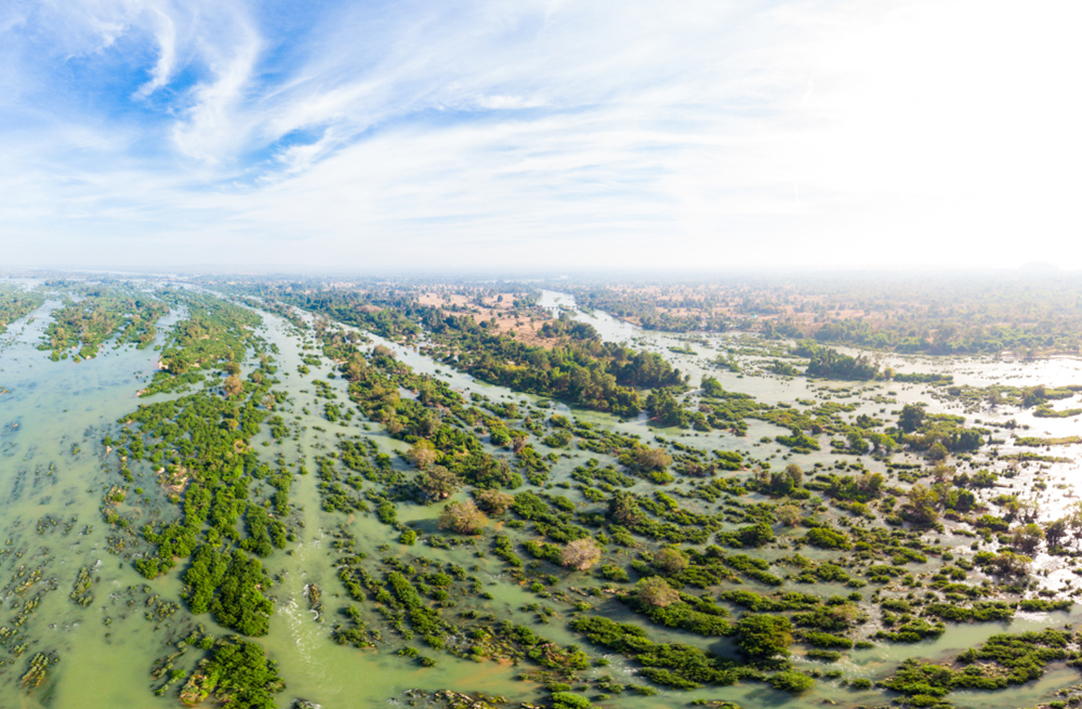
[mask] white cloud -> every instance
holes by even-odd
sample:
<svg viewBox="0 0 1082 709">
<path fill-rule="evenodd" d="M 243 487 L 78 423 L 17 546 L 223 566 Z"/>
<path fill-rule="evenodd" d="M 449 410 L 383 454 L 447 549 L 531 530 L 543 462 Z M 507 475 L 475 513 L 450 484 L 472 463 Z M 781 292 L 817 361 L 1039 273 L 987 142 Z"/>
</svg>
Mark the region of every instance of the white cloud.
<svg viewBox="0 0 1082 709">
<path fill-rule="evenodd" d="M 151 78 L 136 91 L 132 98 L 144 99 L 166 85 L 172 77 L 177 65 L 177 35 L 175 22 L 169 14 L 154 6 L 149 9 L 156 27 L 154 33 L 159 47 L 159 59 L 151 71 Z"/>
<path fill-rule="evenodd" d="M 172 137 L 181 154 L 215 164 L 232 159 L 246 145 L 252 121 L 244 115 L 243 104 L 253 87 L 251 82 L 261 47 L 261 39 L 242 17 L 233 17 L 228 41 L 215 45 L 204 43 L 209 70 L 214 80 L 198 84 L 190 93 L 191 107 L 184 111 L 184 118 L 174 126 Z"/>
</svg>

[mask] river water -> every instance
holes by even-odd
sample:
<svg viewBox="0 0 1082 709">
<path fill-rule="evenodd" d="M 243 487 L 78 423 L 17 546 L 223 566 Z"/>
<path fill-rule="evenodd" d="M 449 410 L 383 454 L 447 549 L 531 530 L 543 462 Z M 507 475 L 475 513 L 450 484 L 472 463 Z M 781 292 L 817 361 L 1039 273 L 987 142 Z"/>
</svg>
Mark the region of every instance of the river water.
<svg viewBox="0 0 1082 709">
<path fill-rule="evenodd" d="M 108 345 L 92 360 L 51 362 L 36 348 L 55 302 L 51 300 L 30 316 L 10 326 L 0 342 L 0 413 L 0 543 L 1 625 L 15 631 L 0 648 L 0 707 L 176 707 L 175 687 L 156 698 L 149 666 L 198 621 L 217 634 L 226 633 L 205 615 L 192 619 L 183 608 L 162 622 L 144 617 L 159 599 L 179 601 L 178 572 L 148 582 L 110 548 L 111 531 L 99 512 L 103 495 L 119 480 L 116 464 L 99 443 L 139 401 L 135 396 L 156 370 L 157 352 Z M 537 688 L 516 678 L 523 668 L 437 655 L 438 665 L 423 669 L 393 653 L 402 643 L 391 638 L 378 651 L 336 646 L 328 637 L 337 612 L 349 602 L 333 567 L 332 533 L 343 523 L 370 553 L 382 545 L 401 558 L 414 555 L 455 562 L 483 580 L 493 599 L 468 602 L 521 624 L 535 622 L 521 607 L 539 599 L 508 579 L 504 563 L 492 555 L 479 559 L 468 546 L 446 550 L 398 544 L 396 531 L 366 515 L 347 516 L 322 512 L 314 474 L 296 477 L 291 493 L 299 528 L 297 541 L 264 561 L 269 573 L 278 580 L 271 592 L 277 604 L 269 635 L 258 640 L 278 662 L 287 686 L 278 703 L 284 707 L 300 696 L 331 709 L 405 704 L 407 689 L 483 692 L 521 701 L 537 700 Z M 717 377 L 726 389 L 747 392 L 768 403 L 823 398 L 861 404 L 852 415 L 890 411 L 910 402 L 927 401 L 930 410 L 960 413 L 929 398 L 925 387 L 893 383 L 831 384 L 761 374 L 757 363 L 770 358 L 735 334 L 687 337 L 644 331 L 601 313 L 581 313 L 568 295 L 548 291 L 541 304 L 565 307 L 608 339 L 659 352 L 697 382 L 705 375 Z M 282 413 L 299 431 L 299 439 L 273 443 L 265 431 L 252 442 L 269 463 L 281 452 L 290 465 L 315 469 L 314 456 L 334 450 L 339 434 L 372 437 L 383 452 L 394 453 L 404 445 L 359 418 L 334 424 L 325 421 L 312 379 L 326 379 L 344 403 L 345 381 L 329 377 L 333 364 L 325 359 L 306 377 L 297 372 L 303 356 L 313 354 L 311 336 L 266 313 L 261 335 L 278 346 L 279 375 L 292 399 Z M 953 655 L 998 632 L 1057 627 L 1082 619 L 1078 607 L 1072 613 L 1021 614 L 1009 624 L 951 625 L 939 639 L 914 645 L 882 645 L 850 652 L 836 666 L 846 679 L 881 678 L 906 657 L 938 658 Z M 750 707 L 767 705 L 816 706 L 827 700 L 849 706 L 885 703 L 880 692 L 856 692 L 823 679 L 810 694 L 795 699 L 759 684 L 681 692 L 663 690 L 652 697 L 622 695 L 601 705 L 637 708 L 681 706 L 696 699 L 726 699 Z M 900 371 L 938 371 L 953 374 L 959 383 L 1062 384 L 1082 382 L 1080 363 L 1067 359 L 1026 363 L 988 359 L 889 358 L 888 363 Z M 780 461 L 787 453 L 758 439 L 783 432 L 773 425 L 753 421 L 746 438 L 719 432 L 694 434 L 651 428 L 643 416 L 629 422 L 556 404 L 553 409 L 651 440 L 658 434 L 689 445 L 740 451 L 756 459 Z M 1053 690 L 1079 682 L 1078 672 L 1058 667 L 1036 682 L 1004 692 L 954 694 L 951 699 L 962 707 L 1032 706 Z M 441 377 L 458 390 L 534 408 L 538 399 L 478 382 L 407 347 L 384 342 L 416 370 Z M 1042 515 L 1050 518 L 1071 501 L 1080 469 L 1076 462 L 1028 468 L 1012 481 L 1021 493 L 1039 473 L 1053 483 L 1041 493 Z M 149 467 L 131 466 L 143 494 L 129 494 L 123 509 L 148 517 L 171 513 Z M 1016 418 L 1033 436 L 1078 433 L 1078 419 L 1042 419 L 1005 407 L 976 416 L 988 422 Z M 56 658 L 41 686 L 29 692 L 19 686 L 19 678 L 39 651 Z M 567 630 L 565 609 L 537 631 L 560 644 L 582 640 Z M 617 657 L 593 647 L 591 654 L 610 659 L 612 665 L 590 671 L 634 683 L 633 669 Z M 83 608 L 69 597 L 80 568 L 91 569 L 93 601 Z M 399 518 L 432 527 L 440 507 L 402 504 Z M 708 641 L 681 632 L 650 627 L 651 638 L 724 648 L 728 641 Z M 323 588 L 326 613 L 322 623 L 307 608 L 303 590 L 313 582 Z M 573 468 L 596 454 L 576 451 L 553 466 L 552 482 L 561 483 Z M 1042 583 L 1057 584 L 1074 576 L 1059 560 L 1040 558 L 1037 565 L 1051 573 Z M 806 467 L 838 458 L 829 451 L 786 458 Z M 711 364 L 719 354 L 739 361 L 743 375 Z M 598 610 L 621 620 L 628 611 L 611 601 Z M 190 670 L 198 653 L 189 650 L 175 666 Z M 1082 452 L 1073 445 L 1056 451 L 1078 462 Z M 162 334 L 179 315 L 173 312 L 158 329 Z M 798 666 L 828 668 L 798 658 Z M 19 615 L 29 600 L 36 598 L 37 606 Z M 1078 399 L 1057 403 L 1057 407 L 1078 406 Z M 670 351 L 690 345 L 695 355 Z"/>
</svg>

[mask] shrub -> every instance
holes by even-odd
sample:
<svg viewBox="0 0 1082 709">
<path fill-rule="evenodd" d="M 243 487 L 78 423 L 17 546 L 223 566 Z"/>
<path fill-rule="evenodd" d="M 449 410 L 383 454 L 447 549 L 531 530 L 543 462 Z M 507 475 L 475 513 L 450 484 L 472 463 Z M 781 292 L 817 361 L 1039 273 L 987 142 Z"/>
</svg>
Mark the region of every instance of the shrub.
<svg viewBox="0 0 1082 709">
<path fill-rule="evenodd" d="M 489 519 L 479 510 L 472 500 L 461 502 L 452 502 L 445 507 L 439 518 L 439 528 L 462 534 L 479 534 Z"/>
<path fill-rule="evenodd" d="M 644 448 L 639 448 L 635 454 L 635 462 L 642 470 L 661 470 L 668 466 L 672 463 L 672 459 L 663 448 L 648 449 Z"/>
<path fill-rule="evenodd" d="M 619 566 L 613 565 L 605 565 L 600 568 L 600 575 L 604 578 L 612 581 L 623 582 L 629 581 L 629 577 L 625 569 Z"/>
<path fill-rule="evenodd" d="M 593 539 L 586 537 L 569 542 L 562 551 L 560 555 L 560 563 L 565 567 L 583 571 L 588 569 L 595 565 L 601 558 L 601 550 Z"/>
<path fill-rule="evenodd" d="M 430 465 L 417 479 L 417 484 L 424 499 L 429 500 L 439 500 L 448 498 L 458 489 L 460 482 L 458 476 L 443 466 L 437 465 Z"/>
<path fill-rule="evenodd" d="M 568 692 L 556 692 L 552 694 L 553 709 L 593 709 L 594 705 L 586 698 L 579 695 Z"/>
<path fill-rule="evenodd" d="M 656 576 L 641 579 L 636 585 L 635 592 L 640 601 L 650 606 L 663 607 L 680 601 L 679 592 L 671 587 L 665 579 Z"/>
<path fill-rule="evenodd" d="M 814 546 L 825 549 L 839 549 L 844 550 L 850 548 L 850 543 L 846 535 L 842 533 L 832 529 L 824 527 L 818 527 L 809 531 L 805 537 L 805 541 Z"/>
<path fill-rule="evenodd" d="M 671 547 L 667 547 L 660 550 L 655 554 L 653 562 L 654 566 L 667 574 L 676 574 L 686 569 L 689 563 L 686 555 L 679 550 Z"/>
<path fill-rule="evenodd" d="M 789 656 L 788 646 L 793 642 L 791 621 L 786 617 L 773 615 L 744 615 L 736 625 L 736 643 L 751 659 L 766 659 L 777 656 Z"/>
<path fill-rule="evenodd" d="M 774 674 L 768 678 L 768 682 L 776 689 L 796 694 L 806 691 L 814 685 L 814 680 L 810 677 L 802 673 L 794 671 L 784 671 Z"/>
<path fill-rule="evenodd" d="M 515 498 L 511 495 L 498 490 L 487 489 L 474 492 L 474 497 L 479 508 L 491 515 L 498 515 L 502 514 L 514 504 Z"/>
</svg>

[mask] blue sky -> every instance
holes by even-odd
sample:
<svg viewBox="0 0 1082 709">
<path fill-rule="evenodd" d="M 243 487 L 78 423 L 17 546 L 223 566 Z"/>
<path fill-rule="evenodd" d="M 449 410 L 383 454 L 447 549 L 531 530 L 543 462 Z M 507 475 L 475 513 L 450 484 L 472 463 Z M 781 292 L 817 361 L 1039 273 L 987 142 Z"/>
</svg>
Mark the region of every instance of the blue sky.
<svg viewBox="0 0 1082 709">
<path fill-rule="evenodd" d="M 6 265 L 364 271 L 405 268 L 630 268 L 1009 267 L 1037 259 L 1082 269 L 1078 78 L 1082 46 L 1072 35 L 1082 14 L 1075 3 L 948 0 L 757 2 L 518 1 L 237 3 L 152 0 L 7 1 L 0 8 L 0 230 Z"/>
</svg>

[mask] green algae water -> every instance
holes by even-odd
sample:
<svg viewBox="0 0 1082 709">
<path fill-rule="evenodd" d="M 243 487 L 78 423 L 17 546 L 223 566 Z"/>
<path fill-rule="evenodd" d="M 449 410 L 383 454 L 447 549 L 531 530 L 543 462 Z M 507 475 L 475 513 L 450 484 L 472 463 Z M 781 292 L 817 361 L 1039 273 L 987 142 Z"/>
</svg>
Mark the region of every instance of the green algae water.
<svg viewBox="0 0 1082 709">
<path fill-rule="evenodd" d="M 644 626 L 654 642 L 687 644 L 727 656 L 736 653 L 732 640 L 649 623 L 610 594 L 596 593 L 597 577 L 536 564 L 553 578 L 545 589 L 520 580 L 489 543 L 491 533 L 520 534 L 502 517 L 484 538 L 443 545 L 437 523 L 443 505 L 396 501 L 398 522 L 421 533 L 419 544 L 402 544 L 399 528 L 380 521 L 372 511 L 325 512 L 318 467 L 345 440 L 372 441 L 403 479 L 415 472 L 400 456 L 410 445 L 361 415 L 332 422 L 322 412 L 329 401 L 349 406 L 348 385 L 308 331 L 263 312 L 259 336 L 272 346 L 284 399 L 274 410 L 285 419 L 291 435 L 274 438 L 265 424 L 250 442 L 262 462 L 298 472 L 290 485 L 289 542 L 264 558 L 273 606 L 268 633 L 255 639 L 276 663 L 285 687 L 275 700 L 282 707 L 301 699 L 328 709 L 426 703 L 437 690 L 503 696 L 509 703 L 543 702 L 551 692 L 543 678 L 521 676 L 538 668 L 528 659 L 494 661 L 427 649 L 412 635 L 385 625 L 373 648 L 337 644 L 331 635 L 351 601 L 339 577 L 342 539 L 349 537 L 368 565 L 458 568 L 481 590 L 452 597 L 454 613 L 525 626 L 559 646 L 581 646 L 592 660 L 568 686 L 602 707 L 667 707 L 716 700 L 752 706 L 874 705 L 887 702 L 882 689 L 853 688 L 853 680 L 884 680 L 907 658 L 943 662 L 998 635 L 1064 627 L 1079 621 L 1082 609 L 1019 613 L 1001 622 L 950 624 L 935 638 L 907 644 L 873 640 L 880 621 L 872 612 L 853 637 L 872 640 L 869 647 L 853 648 L 833 664 L 794 651 L 793 668 L 819 676 L 814 688 L 798 697 L 753 680 L 681 691 L 656 685 L 645 696 L 627 690 L 600 697 L 597 682 L 647 687 L 640 664 L 567 628 L 579 612 Z M 148 580 L 132 564 L 151 550 L 128 530 L 106 521 L 104 510 L 136 523 L 167 522 L 178 513 L 153 463 L 130 460 L 131 483 L 125 484 L 118 456 L 103 443 L 139 405 L 175 398 L 177 393 L 139 397 L 159 368 L 160 350 L 106 345 L 92 359 L 52 361 L 38 346 L 59 301 L 53 300 L 7 328 L 0 354 L 0 519 L 0 601 L 0 707 L 180 707 L 178 692 L 203 655 L 182 641 L 193 633 L 230 634 L 207 613 L 191 615 L 182 598 L 184 562 L 171 572 Z M 439 379 L 461 394 L 558 414 L 651 443 L 657 436 L 706 450 L 723 449 L 766 462 L 832 465 L 839 455 L 827 449 L 796 456 L 771 441 L 786 428 L 753 420 L 746 436 L 652 428 L 644 416 L 628 420 L 571 408 L 480 382 L 416 351 L 366 334 L 371 346 L 384 346 L 415 371 Z M 678 337 L 639 331 L 619 322 L 613 332 L 674 360 L 695 379 L 714 375 L 728 388 L 774 402 L 814 399 L 850 402 L 852 415 L 874 415 L 927 399 L 928 408 L 953 413 L 955 405 L 930 401 L 926 388 L 913 385 L 812 383 L 807 380 L 721 371 L 709 363 L 732 339 L 711 337 L 695 356 L 670 352 Z M 948 371 L 971 382 L 1064 383 L 1080 379 L 1076 360 L 1034 363 L 897 358 L 896 369 Z M 1043 520 L 1057 516 L 1073 502 L 1078 444 L 1056 451 L 1063 461 L 1021 467 L 1002 489 L 1038 495 Z M 949 695 L 955 706 L 1036 706 L 1080 681 L 1078 671 L 1054 662 L 1039 679 L 995 692 L 962 690 Z M 573 486 L 577 470 L 591 459 L 617 466 L 617 457 L 574 448 L 554 452 L 545 485 L 524 484 L 515 491 L 560 492 L 581 507 L 589 504 Z M 1005 408 L 980 414 L 985 421 L 1017 420 L 1043 436 L 1063 436 L 1077 430 L 1076 419 L 1035 419 L 1031 414 Z M 1034 556 L 1040 588 L 1065 593 L 1075 575 L 1072 557 Z M 778 528 L 778 547 L 752 552 L 777 568 L 807 530 Z M 843 597 L 854 589 L 841 582 L 800 583 L 790 576 L 779 589 Z M 953 533 L 953 524 L 942 538 L 960 556 L 972 556 L 974 537 Z M 642 556 L 633 549 L 616 547 L 606 559 L 630 569 Z M 906 565 L 907 572 L 929 579 L 943 562 L 935 558 Z M 178 307 L 158 323 L 158 347 L 186 312 Z M 816 564 L 836 559 L 836 555 L 804 546 L 801 554 Z M 688 496 L 680 504 L 703 514 L 719 506 Z M 626 489 L 649 497 L 660 488 L 636 478 Z M 368 603 L 358 603 L 369 629 L 384 622 Z M 424 667 L 403 648 L 418 649 L 436 662 Z M 553 598 L 553 590 L 580 601 L 585 611 Z M 868 470 L 889 472 L 884 462 L 863 459 Z M 773 589 L 747 580 L 739 585 L 765 594 Z M 893 461 L 917 464 L 917 457 L 899 452 Z M 249 371 L 259 364 L 251 352 L 241 366 Z M 864 586 L 861 606 L 867 609 L 872 588 Z M 752 492 L 747 501 L 769 503 L 768 497 Z M 313 607 L 312 588 L 321 592 L 321 607 Z M 126 488 L 122 501 L 111 498 L 118 485 Z M 757 357 L 741 355 L 748 373 Z M 469 495 L 460 490 L 448 501 L 465 501 Z M 467 645 L 466 638 L 450 638 L 452 647 Z M 973 580 L 995 582 L 977 570 Z"/>
</svg>

